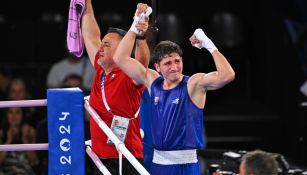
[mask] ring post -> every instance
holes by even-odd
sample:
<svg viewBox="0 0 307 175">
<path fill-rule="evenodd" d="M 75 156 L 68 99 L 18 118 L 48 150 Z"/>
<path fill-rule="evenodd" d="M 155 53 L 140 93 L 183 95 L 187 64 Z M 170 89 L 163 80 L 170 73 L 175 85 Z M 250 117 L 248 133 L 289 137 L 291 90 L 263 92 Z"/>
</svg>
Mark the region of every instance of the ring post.
<svg viewBox="0 0 307 175">
<path fill-rule="evenodd" d="M 78 88 L 65 88 L 63 89 L 48 89 L 47 94 L 48 104 L 47 102 L 48 120 L 48 140 L 49 144 L 48 159 L 48 174 L 51 175 L 55 174 L 74 175 L 85 175 L 85 157 L 84 134 L 84 114 L 83 109 L 84 102 L 83 100 L 84 96 L 82 91 Z"/>
</svg>

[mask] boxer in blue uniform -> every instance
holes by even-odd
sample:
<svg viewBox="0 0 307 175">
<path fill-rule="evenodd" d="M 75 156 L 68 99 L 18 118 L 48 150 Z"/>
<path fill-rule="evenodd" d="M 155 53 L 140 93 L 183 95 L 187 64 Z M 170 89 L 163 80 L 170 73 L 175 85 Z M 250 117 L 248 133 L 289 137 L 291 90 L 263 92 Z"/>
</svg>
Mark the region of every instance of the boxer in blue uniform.
<svg viewBox="0 0 307 175">
<path fill-rule="evenodd" d="M 169 41 L 161 41 L 155 48 L 153 52 L 154 64 L 156 71 L 145 67 L 130 57 L 136 36 L 141 34 L 130 30 L 121 41 L 115 53 L 114 58 L 115 63 L 130 77 L 138 84 L 145 84 L 150 94 L 151 102 L 151 123 L 154 152 L 150 173 L 156 175 L 200 175 L 200 167 L 197 158 L 197 149 L 203 149 L 205 144 L 203 137 L 203 112 L 205 104 L 207 91 L 219 89 L 234 79 L 235 74 L 231 66 L 227 60 L 217 49 L 213 43 L 204 33 L 201 29 L 197 29 L 191 37 L 190 41 L 192 45 L 200 49 L 205 47 L 211 54 L 216 66 L 216 71 L 208 73 L 198 73 L 189 77 L 182 74 L 183 65 L 182 60 L 182 50 L 176 43 Z"/>
</svg>

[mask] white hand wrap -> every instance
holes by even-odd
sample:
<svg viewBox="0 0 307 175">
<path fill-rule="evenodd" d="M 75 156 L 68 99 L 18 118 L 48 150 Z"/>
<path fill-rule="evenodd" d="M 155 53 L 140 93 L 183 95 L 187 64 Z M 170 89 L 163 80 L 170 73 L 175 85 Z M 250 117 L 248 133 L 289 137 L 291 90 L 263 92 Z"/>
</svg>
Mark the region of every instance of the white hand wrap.
<svg viewBox="0 0 307 175">
<path fill-rule="evenodd" d="M 218 50 L 214 44 L 205 34 L 202 29 L 199 28 L 195 30 L 194 34 L 199 41 L 200 39 L 201 43 L 199 44 L 195 44 L 194 46 L 200 49 L 203 48 L 205 48 L 211 53 L 216 50 Z"/>
<path fill-rule="evenodd" d="M 134 32 L 134 33 L 138 34 L 141 32 L 137 29 L 136 29 L 135 25 L 141 20 L 144 20 L 146 16 L 147 17 L 152 13 L 152 9 L 151 7 L 147 7 L 145 15 L 144 13 L 139 14 L 141 15 L 140 16 L 136 16 L 135 14 L 134 19 L 134 20 L 132 24 L 130 29 L 128 29 Z"/>
</svg>

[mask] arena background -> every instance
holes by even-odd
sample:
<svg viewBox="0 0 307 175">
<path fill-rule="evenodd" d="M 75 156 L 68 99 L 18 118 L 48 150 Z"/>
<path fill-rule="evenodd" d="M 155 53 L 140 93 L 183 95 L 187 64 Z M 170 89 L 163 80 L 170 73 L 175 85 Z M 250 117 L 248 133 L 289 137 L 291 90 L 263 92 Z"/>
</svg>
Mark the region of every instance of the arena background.
<svg viewBox="0 0 307 175">
<path fill-rule="evenodd" d="M 307 99 L 299 90 L 306 79 L 303 69 L 299 49 L 293 40 L 288 24 L 300 24 L 297 26 L 306 26 L 307 18 L 307 3 L 302 0 L 267 1 L 263 0 L 232 1 L 222 0 L 209 1 L 191 0 L 187 1 L 169 0 L 157 1 L 158 26 L 157 41 L 167 39 L 174 40 L 182 46 L 184 53 L 184 73 L 188 75 L 201 71 L 207 72 L 213 70 L 214 66 L 208 51 L 198 50 L 190 46 L 188 39 L 196 28 L 202 28 L 229 60 L 236 72 L 236 79 L 233 83 L 218 91 L 208 93 L 208 98 L 205 110 L 206 133 L 208 140 L 208 149 L 243 150 L 249 150 L 257 148 L 284 154 L 292 162 L 299 165 L 306 165 L 307 159 L 307 129 L 307 109 L 299 105 Z M 40 1 L 2 1 L 0 7 L 0 67 L 10 67 L 15 76 L 23 76 L 27 81 L 34 99 L 45 98 L 46 94 L 46 76 L 51 65 L 65 56 L 64 45 L 65 41 L 69 0 Z M 129 29 L 136 4 L 140 2 L 153 3 L 149 1 L 125 0 L 113 1 L 93 0 L 95 14 L 102 30 L 105 31 L 108 26 L 115 26 Z M 295 28 L 295 33 L 299 34 L 302 28 Z"/>
</svg>

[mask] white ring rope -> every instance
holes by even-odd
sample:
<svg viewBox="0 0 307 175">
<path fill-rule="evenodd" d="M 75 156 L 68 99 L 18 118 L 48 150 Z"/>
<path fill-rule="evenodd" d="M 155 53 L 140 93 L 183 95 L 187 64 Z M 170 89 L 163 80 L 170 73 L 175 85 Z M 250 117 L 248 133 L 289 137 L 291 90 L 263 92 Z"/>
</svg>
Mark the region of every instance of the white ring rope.
<svg viewBox="0 0 307 175">
<path fill-rule="evenodd" d="M 27 100 L 11 101 L 0 101 L 0 108 L 4 108 L 17 107 L 31 107 L 46 106 L 47 104 L 47 99 L 42 99 L 40 100 Z"/>
<path fill-rule="evenodd" d="M 97 113 L 89 104 L 88 99 L 87 101 L 85 97 L 84 104 L 85 108 L 102 130 L 111 140 L 114 144 L 118 151 L 122 153 L 134 167 L 141 175 L 150 175 L 147 171 L 138 161 L 125 146 L 113 133 L 109 127 L 101 119 Z M 21 107 L 32 107 L 47 106 L 47 99 L 41 99 L 39 100 L 30 100 L 8 101 L 0 101 L 0 108 Z M 0 145 L 0 151 L 23 151 L 44 150 L 48 150 L 48 143 L 43 143 L 41 144 L 16 144 L 4 145 Z M 110 173 L 103 164 L 95 153 L 91 149 L 88 145 L 86 149 L 87 154 L 91 157 L 98 169 L 104 174 L 109 175 Z"/>
<path fill-rule="evenodd" d="M 93 161 L 96 166 L 100 171 L 102 173 L 105 175 L 111 175 L 111 174 L 108 170 L 103 164 L 99 158 L 92 150 L 90 146 L 87 146 L 86 149 L 87 154 L 88 154 Z"/>
<path fill-rule="evenodd" d="M 48 150 L 48 144 L 46 143 L 42 143 L 44 144 L 14 144 L 4 145 L 0 145 L 0 151 L 25 151 L 42 150 Z"/>
<path fill-rule="evenodd" d="M 147 171 L 138 161 L 125 146 L 113 133 L 109 127 L 107 126 L 105 122 L 101 120 L 101 119 L 94 109 L 90 106 L 88 100 L 85 100 L 84 106 L 86 110 L 90 113 L 93 118 L 98 125 L 103 131 L 111 140 L 114 144 L 118 150 L 118 151 L 122 153 L 134 167 L 141 175 L 149 175 L 149 173 Z"/>
</svg>

